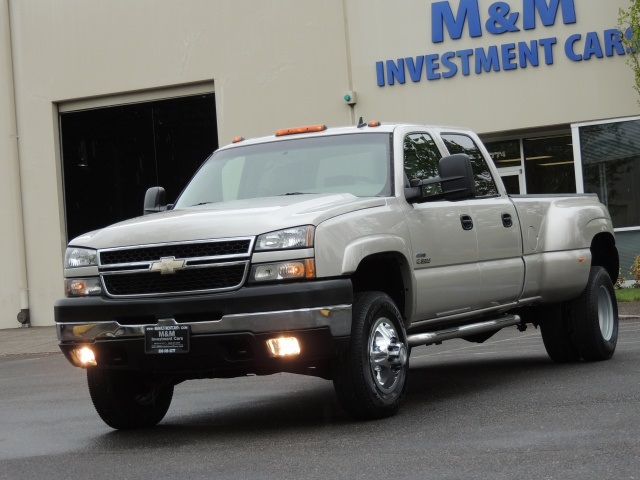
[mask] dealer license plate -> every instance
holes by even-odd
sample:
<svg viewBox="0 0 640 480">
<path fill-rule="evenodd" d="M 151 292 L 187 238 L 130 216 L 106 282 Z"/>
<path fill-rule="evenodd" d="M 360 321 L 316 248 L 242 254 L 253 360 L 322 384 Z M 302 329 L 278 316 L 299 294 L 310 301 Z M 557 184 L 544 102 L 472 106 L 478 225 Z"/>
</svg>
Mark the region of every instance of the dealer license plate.
<svg viewBox="0 0 640 480">
<path fill-rule="evenodd" d="M 170 354 L 185 353 L 189 352 L 190 338 L 190 325 L 172 325 L 170 326 L 145 326 L 145 352 L 148 354 Z"/>
</svg>

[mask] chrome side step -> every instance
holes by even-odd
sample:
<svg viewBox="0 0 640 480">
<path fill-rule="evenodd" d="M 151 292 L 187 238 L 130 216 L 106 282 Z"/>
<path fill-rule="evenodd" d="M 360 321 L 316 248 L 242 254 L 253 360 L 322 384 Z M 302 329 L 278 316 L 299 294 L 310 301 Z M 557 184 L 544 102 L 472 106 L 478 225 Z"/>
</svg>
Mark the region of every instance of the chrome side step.
<svg viewBox="0 0 640 480">
<path fill-rule="evenodd" d="M 517 315 L 506 315 L 495 319 L 481 322 L 432 332 L 409 335 L 407 337 L 407 342 L 409 346 L 429 345 L 451 339 L 464 337 L 488 332 L 497 331 L 503 328 L 521 323 L 521 318 Z"/>
</svg>

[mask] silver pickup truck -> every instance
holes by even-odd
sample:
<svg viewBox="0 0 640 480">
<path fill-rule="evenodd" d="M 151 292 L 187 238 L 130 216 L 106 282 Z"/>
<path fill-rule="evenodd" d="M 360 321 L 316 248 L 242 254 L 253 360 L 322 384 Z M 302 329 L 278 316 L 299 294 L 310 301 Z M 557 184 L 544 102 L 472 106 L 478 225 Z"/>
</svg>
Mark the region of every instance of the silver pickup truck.
<svg viewBox="0 0 640 480">
<path fill-rule="evenodd" d="M 610 215 L 594 195 L 509 196 L 484 146 L 473 132 L 459 128 L 360 122 L 359 126 L 333 129 L 318 125 L 280 130 L 273 136 L 250 140 L 239 138 L 207 159 L 173 205 L 166 205 L 164 190 L 156 186 L 146 193 L 143 216 L 80 236 L 71 241 L 65 255 L 65 297 L 54 305 L 60 347 L 72 365 L 87 369 L 89 392 L 99 416 L 114 429 L 149 427 L 161 421 L 170 406 L 175 385 L 185 380 L 292 372 L 332 379 L 341 405 L 353 417 L 366 420 L 396 414 L 406 393 L 411 348 L 455 338 L 481 343 L 506 326 L 539 326 L 548 355 L 556 362 L 608 360 L 614 353 L 618 331 L 618 312 L 611 279 L 617 277 L 619 264 Z"/>
</svg>

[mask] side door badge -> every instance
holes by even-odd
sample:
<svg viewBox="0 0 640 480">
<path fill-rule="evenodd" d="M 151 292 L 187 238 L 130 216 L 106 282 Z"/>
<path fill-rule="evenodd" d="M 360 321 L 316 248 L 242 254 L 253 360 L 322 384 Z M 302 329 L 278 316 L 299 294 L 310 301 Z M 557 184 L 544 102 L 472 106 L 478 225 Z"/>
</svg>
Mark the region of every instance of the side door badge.
<svg viewBox="0 0 640 480">
<path fill-rule="evenodd" d="M 419 265 L 426 264 L 430 264 L 431 262 L 431 258 L 427 258 L 426 255 L 426 253 L 419 253 L 417 254 L 416 255 L 416 263 Z"/>
</svg>

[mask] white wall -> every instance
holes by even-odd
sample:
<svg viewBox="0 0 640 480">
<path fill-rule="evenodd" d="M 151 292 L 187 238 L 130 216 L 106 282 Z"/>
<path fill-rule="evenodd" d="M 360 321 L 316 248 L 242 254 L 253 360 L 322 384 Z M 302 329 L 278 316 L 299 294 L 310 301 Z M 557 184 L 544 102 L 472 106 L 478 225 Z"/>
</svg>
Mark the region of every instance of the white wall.
<svg viewBox="0 0 640 480">
<path fill-rule="evenodd" d="M 434 45 L 431 40 L 431 2 L 424 0 L 269 0 L 0 0 L 0 6 L 9 6 L 13 45 L 21 177 L 30 307 L 34 326 L 53 323 L 53 304 L 62 294 L 62 258 L 64 247 L 64 214 L 57 118 L 58 103 L 207 81 L 214 81 L 220 144 L 228 143 L 233 137 L 269 134 L 282 127 L 322 122 L 331 126 L 349 124 L 361 114 L 366 120 L 397 121 L 465 125 L 483 133 L 637 114 L 632 75 L 622 56 L 574 63 L 564 57 L 562 43 L 570 34 L 604 30 L 616 26 L 618 7 L 627 5 L 627 0 L 575 0 L 577 24 L 540 27 L 536 30 L 453 40 Z M 550 37 L 558 37 L 555 65 L 450 78 L 444 80 L 377 87 L 375 61 Z M 0 174 L 0 248 L 4 252 L 18 252 L 18 236 L 10 234 L 21 221 L 14 216 L 21 185 Z M 10 76 L 4 51 L 7 44 L 6 14 L 0 13 L 2 22 L 0 64 L 0 154 L 5 170 L 14 144 L 6 104 L 11 100 Z M 20 270 L 19 261 L 9 254 L 0 277 L 0 328 L 18 326 L 19 290 L 13 279 Z M 353 111 L 342 102 L 342 92 L 351 87 L 358 93 L 358 103 Z M 490 1 L 480 0 L 484 22 Z M 515 10 L 524 0 L 508 0 Z"/>
</svg>

